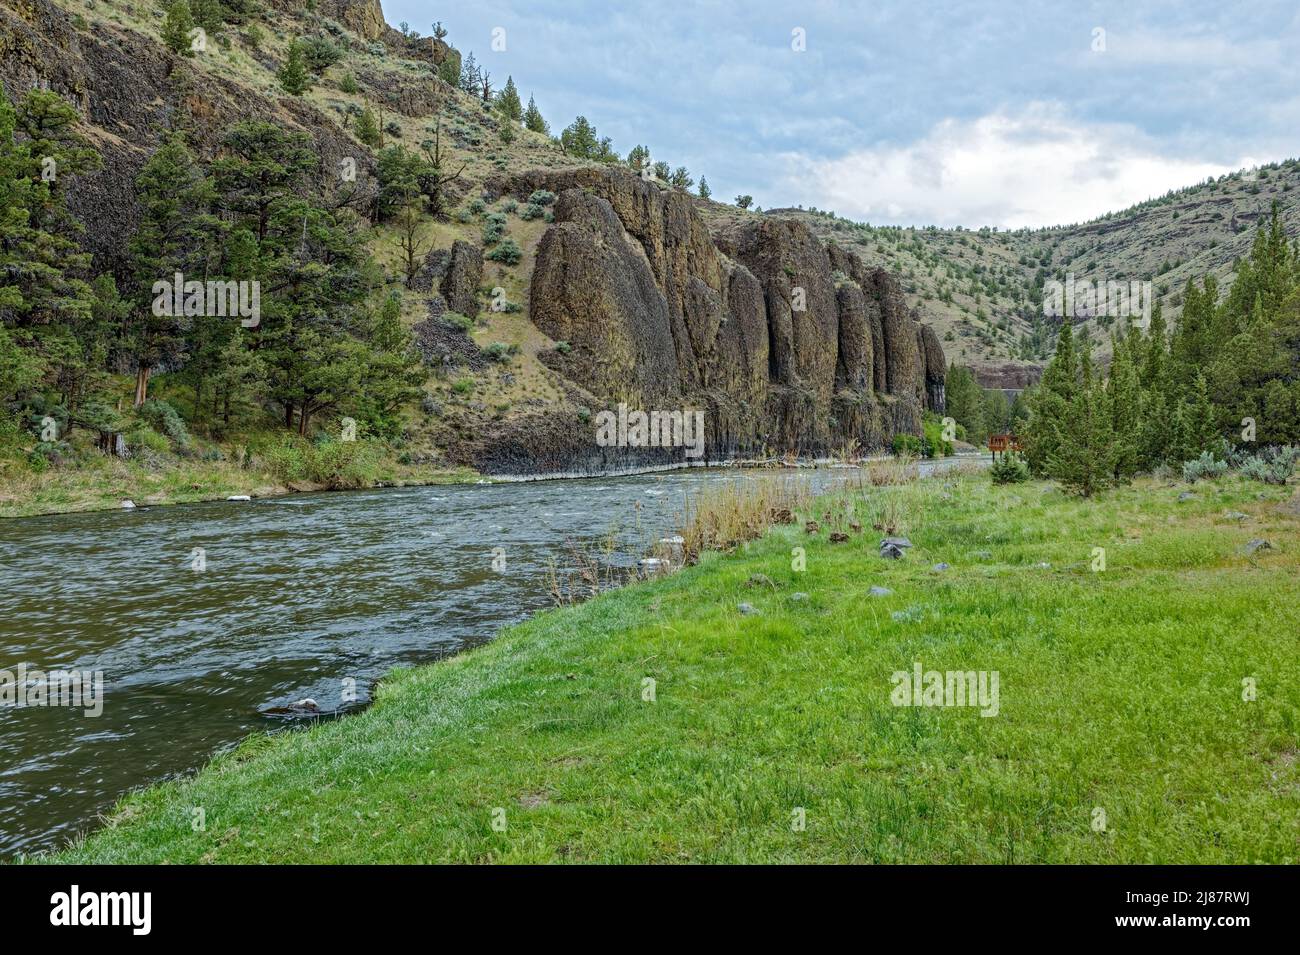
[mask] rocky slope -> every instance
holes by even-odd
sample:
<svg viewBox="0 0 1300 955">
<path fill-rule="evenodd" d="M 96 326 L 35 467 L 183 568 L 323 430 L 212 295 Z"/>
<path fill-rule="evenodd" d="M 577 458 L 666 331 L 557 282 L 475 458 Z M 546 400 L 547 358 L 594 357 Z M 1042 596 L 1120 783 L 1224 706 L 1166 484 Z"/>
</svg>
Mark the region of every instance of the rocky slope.
<svg viewBox="0 0 1300 955">
<path fill-rule="evenodd" d="M 70 206 L 86 225 L 85 243 L 99 269 L 122 273 L 124 241 L 136 224 L 132 182 L 145 159 L 170 130 L 181 129 L 199 156 L 212 159 L 226 127 L 252 116 L 309 133 L 321 158 L 318 189 L 337 189 L 334 170 L 344 157 L 357 161 L 360 209 L 375 181 L 375 157 L 348 129 L 358 101 L 369 101 L 396 118 L 388 142 L 416 147 L 439 124 L 452 145 L 452 162 L 469 164 L 464 179 L 450 193 L 452 219 L 429 223 L 426 268 L 408 290 L 386 264 L 431 370 L 424 418 L 413 419 L 408 446 L 500 473 L 597 470 L 684 460 L 684 448 L 600 447 L 594 416 L 623 402 L 631 409 L 704 412 L 708 460 L 760 453 L 824 454 L 847 446 L 882 448 L 897 432 L 919 432 L 922 410 L 943 408 L 944 350 L 889 272 L 869 266 L 846 247 L 821 241 L 806 222 L 751 214 L 728 220 L 707 215 L 710 203 L 615 167 L 594 165 L 563 155 L 550 139 L 522 131 L 508 140 L 482 103 L 440 81 L 433 68 L 457 53 L 440 40 L 411 38 L 385 25 L 377 0 L 273 0 L 262 21 L 273 35 L 257 41 L 234 27 L 195 59 L 174 56 L 157 41 L 162 16 L 156 8 L 109 0 L 88 8 L 71 0 L 8 0 L 0 5 L 0 75 L 11 98 L 35 84 L 57 91 L 76 105 L 105 162 L 102 170 L 70 185 Z M 289 42 L 299 35 L 330 36 L 348 51 L 345 61 L 305 97 L 284 96 L 273 78 Z M 486 263 L 477 215 L 526 202 L 536 189 L 555 193 L 552 222 L 508 221 L 525 254 L 517 267 Z M 496 339 L 518 354 L 512 363 L 486 362 L 477 348 Z M 443 319 L 449 311 L 475 321 L 468 338 Z M 362 93 L 350 97 L 337 86 L 344 69 L 356 76 Z M 382 262 L 389 233 L 364 222 Z M 509 314 L 495 310 L 490 302 L 506 292 L 520 307 Z"/>
</svg>

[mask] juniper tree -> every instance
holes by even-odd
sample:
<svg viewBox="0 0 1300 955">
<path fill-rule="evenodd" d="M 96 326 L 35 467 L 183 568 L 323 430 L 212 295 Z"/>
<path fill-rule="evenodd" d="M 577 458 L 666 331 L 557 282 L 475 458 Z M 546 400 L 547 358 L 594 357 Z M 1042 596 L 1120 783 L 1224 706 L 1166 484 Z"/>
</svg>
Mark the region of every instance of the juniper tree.
<svg viewBox="0 0 1300 955">
<path fill-rule="evenodd" d="M 186 57 L 193 57 L 195 52 L 192 46 L 191 33 L 195 27 L 195 23 L 188 0 L 174 0 L 166 7 L 166 13 L 161 32 L 161 39 L 165 46 L 174 53 Z"/>
<path fill-rule="evenodd" d="M 549 127 L 535 103 L 534 97 L 530 95 L 530 99 L 523 116 L 524 125 L 528 130 L 545 135 L 549 135 L 550 131 Z"/>
<path fill-rule="evenodd" d="M 136 177 L 135 192 L 141 211 L 140 225 L 128 244 L 132 267 L 132 297 L 135 306 L 127 345 L 136 363 L 135 407 L 140 407 L 146 401 L 150 376 L 160 364 L 179 357 L 182 315 L 175 315 L 170 295 L 163 292 L 164 307 L 154 308 L 156 282 L 174 283 L 177 272 L 186 280 L 206 281 L 219 247 L 220 221 L 210 213 L 216 190 L 213 182 L 198 166 L 179 132 L 169 137 L 153 154 Z"/>
<path fill-rule="evenodd" d="M 277 77 L 283 89 L 292 96 L 300 96 L 311 88 L 311 78 L 306 63 L 306 57 L 302 42 L 295 40 L 289 47 L 286 59 L 277 73 Z"/>
<path fill-rule="evenodd" d="M 502 91 L 497 95 L 497 108 L 505 117 L 514 122 L 520 121 L 523 116 L 523 110 L 518 92 L 512 77 L 508 76 L 506 84 Z"/>
</svg>

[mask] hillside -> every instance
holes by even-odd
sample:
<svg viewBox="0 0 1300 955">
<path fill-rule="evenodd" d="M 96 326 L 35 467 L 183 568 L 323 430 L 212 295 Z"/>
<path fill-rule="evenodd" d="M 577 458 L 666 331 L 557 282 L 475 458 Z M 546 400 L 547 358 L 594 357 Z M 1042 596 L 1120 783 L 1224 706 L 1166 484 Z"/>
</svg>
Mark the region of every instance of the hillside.
<svg viewBox="0 0 1300 955">
<path fill-rule="evenodd" d="M 52 90 L 75 106 L 103 167 L 70 179 L 64 190 L 96 272 L 110 272 L 125 286 L 130 268 L 127 241 L 141 226 L 136 177 L 170 132 L 181 131 L 199 163 L 209 166 L 229 155 L 223 138 L 236 123 L 254 118 L 308 137 L 317 162 L 296 189 L 348 214 L 383 275 L 370 301 L 393 296 L 421 354 L 425 374 L 419 399 L 403 405 L 397 442 L 404 463 L 508 473 L 602 470 L 680 460 L 681 448 L 599 448 L 591 441 L 597 411 L 616 406 L 707 411 L 707 458 L 881 448 L 900 432 L 920 434 L 923 413 L 943 410 L 946 364 L 968 364 L 985 386 L 1019 389 L 1036 379 L 1055 342 L 1055 320 L 1042 318 L 1042 285 L 1052 279 L 1151 280 L 1168 316 L 1177 318 L 1185 281 L 1211 272 L 1225 279 L 1252 239 L 1254 222 L 1277 201 L 1289 235 L 1300 233 L 1300 210 L 1287 203 L 1300 172 L 1294 161 L 1204 183 L 1079 226 L 1017 231 L 873 227 L 812 209 L 741 210 L 640 175 L 591 130 L 589 144 L 561 144 L 559 116 L 541 133 L 503 115 L 499 87 L 486 97 L 463 89 L 456 37 L 428 37 L 386 25 L 378 0 L 271 0 L 260 12 L 240 2 L 222 5 L 201 50 L 177 54 L 164 44 L 164 8 L 118 0 L 31 0 L 0 4 L 0 77 L 11 100 L 32 87 Z M 295 46 L 322 58 L 301 95 L 289 95 L 279 75 Z M 160 368 L 162 395 L 191 417 L 187 397 L 174 360 Z M 351 410 L 342 399 L 313 421 L 299 412 L 296 428 L 305 436 Z M 1105 358 L 1110 318 L 1083 320 Z M 405 163 L 422 164 L 417 194 L 399 193 Z M 118 354 L 111 370 L 129 375 L 131 355 Z M 403 219 L 400 204 L 414 199 L 417 211 Z M 119 378 L 118 410 L 131 394 Z M 526 92 L 529 77 L 511 77 Z"/>
<path fill-rule="evenodd" d="M 1248 253 L 1257 222 L 1278 202 L 1287 235 L 1300 237 L 1300 161 L 1293 159 L 1194 185 L 1086 223 L 1034 230 L 959 229 L 876 227 L 843 219 L 826 210 L 770 209 L 764 214 L 805 220 L 819 236 L 847 243 L 867 262 L 900 275 L 910 306 L 917 308 L 936 329 L 950 359 L 973 368 L 985 386 L 1020 387 L 1041 368 L 1055 342 L 1055 324 L 1042 318 L 1041 297 L 1044 283 L 1074 274 L 1076 280 L 1150 281 L 1168 319 L 1180 316 L 1185 283 L 1213 274 L 1226 295 L 1235 262 Z M 1093 319 L 1077 323 L 1088 328 L 1102 355 L 1109 354 L 1109 323 Z"/>
<path fill-rule="evenodd" d="M 663 463 L 681 458 L 681 448 L 600 449 L 591 441 L 593 412 L 622 403 L 645 409 L 703 408 L 707 413 L 707 457 L 883 447 L 899 432 L 920 433 L 922 411 L 942 409 L 945 356 L 936 336 L 907 308 L 893 275 L 862 263 L 850 249 L 821 244 L 796 216 L 778 225 L 758 213 L 714 214 L 717 205 L 617 164 L 601 163 L 503 116 L 499 103 L 452 86 L 461 55 L 445 41 L 388 28 L 376 0 L 273 0 L 260 15 L 224 6 L 201 50 L 172 52 L 163 44 L 167 20 L 162 8 L 116 0 L 36 0 L 0 9 L 0 42 L 7 51 L 0 75 L 12 97 L 31 87 L 48 88 L 74 103 L 104 164 L 65 187 L 69 210 L 85 224 L 84 244 L 96 269 L 127 276 L 126 237 L 140 228 L 140 209 L 132 199 L 140 171 L 169 133 L 180 130 L 199 163 L 210 165 L 229 158 L 228 129 L 254 118 L 308 137 L 320 162 L 292 191 L 319 195 L 328 208 L 350 210 L 385 278 L 381 293 L 398 297 L 429 374 L 418 410 L 407 413 L 401 441 L 408 459 L 473 466 L 493 473 L 581 470 Z M 329 54 L 302 95 L 288 95 L 280 75 L 295 44 Z M 415 214 L 404 218 L 393 200 L 401 165 L 421 164 Z M 305 407 L 298 416 L 298 431 L 309 433 Z"/>
</svg>

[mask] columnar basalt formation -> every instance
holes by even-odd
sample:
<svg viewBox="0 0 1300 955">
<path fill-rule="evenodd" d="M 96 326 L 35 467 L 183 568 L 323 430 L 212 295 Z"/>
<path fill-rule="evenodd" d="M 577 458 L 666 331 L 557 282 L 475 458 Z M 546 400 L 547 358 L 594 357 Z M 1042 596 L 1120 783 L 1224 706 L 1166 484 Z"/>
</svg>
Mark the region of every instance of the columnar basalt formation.
<svg viewBox="0 0 1300 955">
<path fill-rule="evenodd" d="M 561 172 L 538 171 L 490 182 L 488 192 L 526 198 L 538 188 L 558 193 L 553 222 L 539 244 L 529 297 L 532 323 L 566 348 L 545 358 L 553 368 L 603 407 L 622 402 L 639 409 L 704 408 L 712 460 L 761 450 L 823 454 L 854 442 L 867 448 L 884 446 L 897 432 L 918 432 L 923 409 L 943 409 L 944 355 L 935 334 L 909 314 L 900 285 L 886 270 L 868 268 L 850 251 L 820 242 L 801 221 L 753 216 L 711 234 L 692 197 L 612 168 L 586 168 Z"/>
</svg>

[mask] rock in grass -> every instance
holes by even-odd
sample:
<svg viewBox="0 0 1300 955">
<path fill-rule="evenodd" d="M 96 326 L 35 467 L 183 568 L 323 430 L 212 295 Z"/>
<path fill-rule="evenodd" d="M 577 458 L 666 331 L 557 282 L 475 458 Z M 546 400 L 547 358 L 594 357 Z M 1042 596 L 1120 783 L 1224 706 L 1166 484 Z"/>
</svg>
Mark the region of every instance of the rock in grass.
<svg viewBox="0 0 1300 955">
<path fill-rule="evenodd" d="M 1177 499 L 1180 502 L 1185 502 L 1196 498 L 1196 495 L 1192 492 L 1187 491 L 1180 493 Z"/>
<path fill-rule="evenodd" d="M 941 572 L 950 569 L 950 565 L 945 562 L 941 562 L 934 565 L 932 569 Z"/>
<path fill-rule="evenodd" d="M 755 615 L 759 614 L 759 611 L 749 603 L 741 602 L 743 603 L 738 604 L 737 609 L 742 615 Z"/>
<path fill-rule="evenodd" d="M 809 598 L 809 594 L 802 592 L 796 592 L 791 594 L 789 599 L 793 602 L 806 602 Z"/>
<path fill-rule="evenodd" d="M 982 560 L 991 560 L 993 556 L 992 552 L 987 550 L 981 550 L 975 552 L 973 556 Z"/>
<path fill-rule="evenodd" d="M 880 555 L 882 558 L 894 560 L 902 559 L 905 552 L 902 548 L 894 544 L 886 542 L 882 542 L 880 546 Z"/>
<path fill-rule="evenodd" d="M 1249 515 L 1238 511 L 1226 511 L 1224 517 L 1229 520 L 1243 521 L 1248 519 Z"/>
<path fill-rule="evenodd" d="M 659 575 L 668 573 L 671 568 L 670 562 L 666 559 L 654 557 L 642 559 L 638 561 L 637 570 L 638 576 L 644 579 Z"/>
<path fill-rule="evenodd" d="M 869 592 L 872 597 L 882 597 L 891 595 L 894 592 L 888 588 L 880 586 L 872 586 Z"/>
<path fill-rule="evenodd" d="M 749 587 L 764 586 L 771 589 L 775 589 L 775 583 L 766 575 L 761 573 L 757 573 L 750 576 L 745 585 Z"/>
<path fill-rule="evenodd" d="M 904 537 L 886 537 L 881 540 L 880 544 L 882 548 L 886 545 L 891 545 L 903 549 L 912 547 L 912 544 L 908 538 Z"/>
<path fill-rule="evenodd" d="M 1253 555 L 1260 550 L 1272 549 L 1271 542 L 1265 539 L 1260 539 L 1251 539 L 1245 546 L 1244 550 L 1247 555 Z"/>
</svg>

